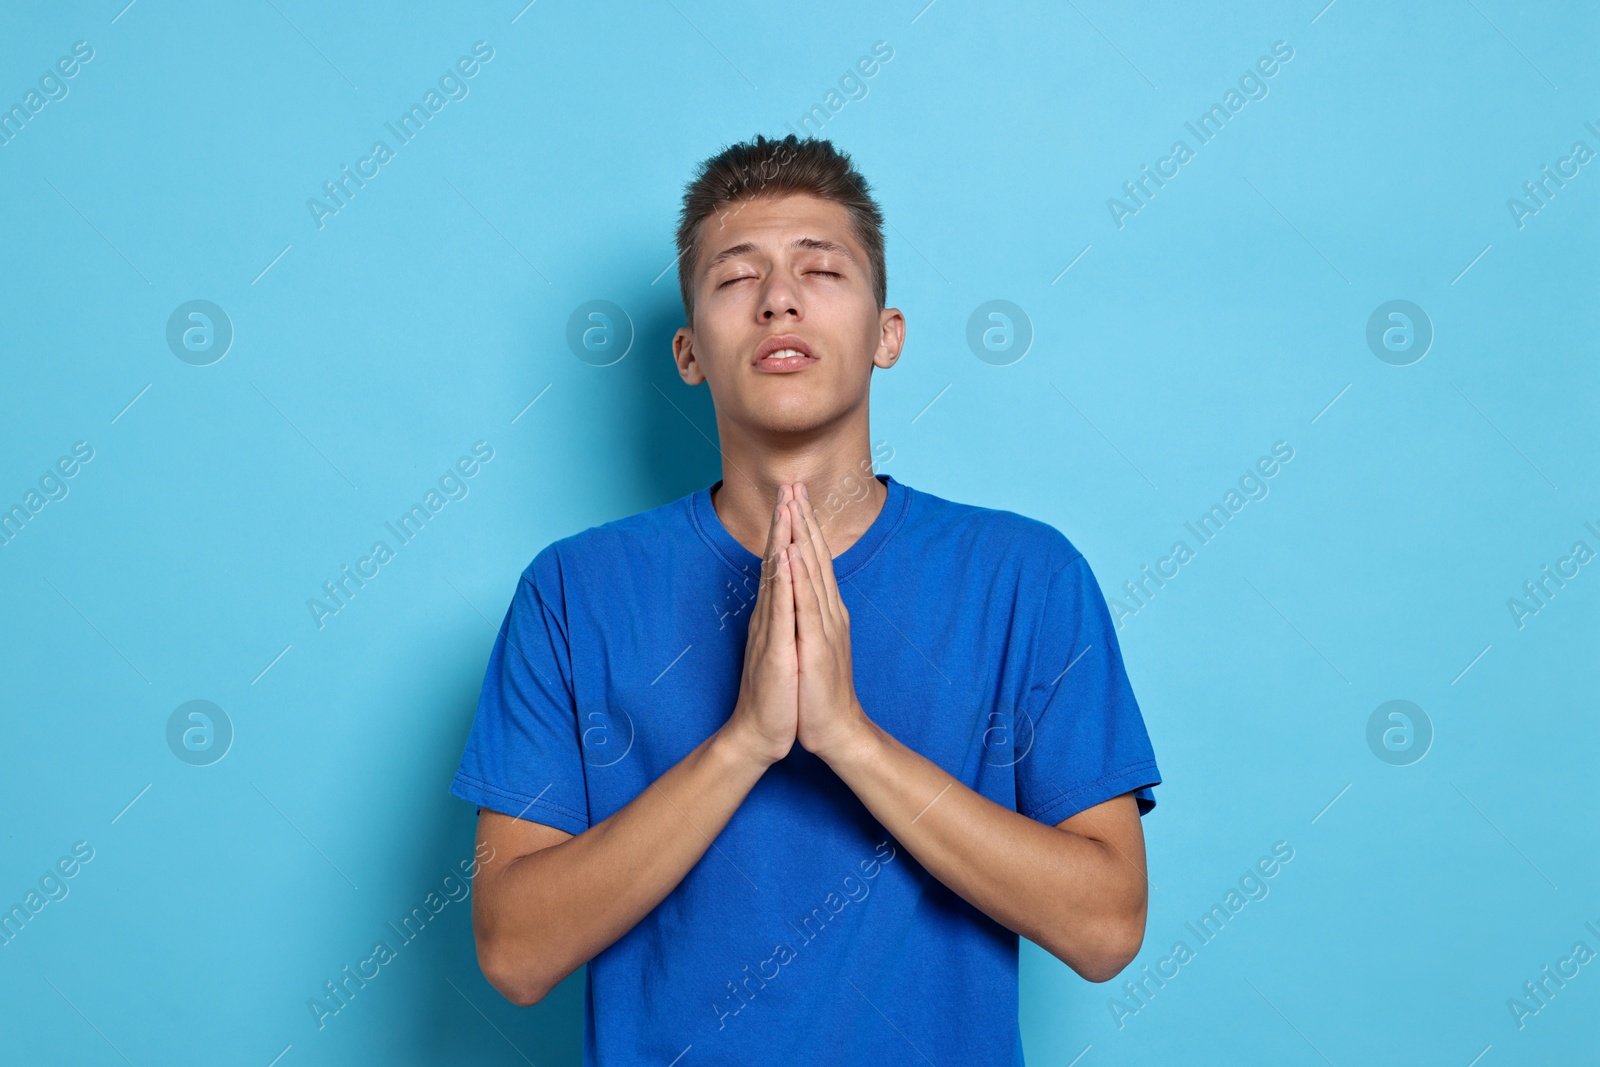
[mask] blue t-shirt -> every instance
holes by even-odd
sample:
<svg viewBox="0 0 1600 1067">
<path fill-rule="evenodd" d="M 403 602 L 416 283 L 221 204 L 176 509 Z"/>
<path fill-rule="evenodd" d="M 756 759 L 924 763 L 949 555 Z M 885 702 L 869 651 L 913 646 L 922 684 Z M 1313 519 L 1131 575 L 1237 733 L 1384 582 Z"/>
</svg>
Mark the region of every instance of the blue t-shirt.
<svg viewBox="0 0 1600 1067">
<path fill-rule="evenodd" d="M 585 1064 L 621 1067 L 691 1063 L 1022 1065 L 1018 1012 L 1018 937 L 941 884 L 885 829 L 827 764 L 797 744 L 759 780 L 706 853 L 657 907 L 587 965 Z M 1159 773 L 1103 596 L 1084 556 L 1050 525 L 1012 513 L 951 502 L 880 475 L 888 496 L 873 524 L 833 565 L 850 620 L 856 692 L 868 716 L 896 738 L 990 800 L 1051 826 L 1116 795 L 1134 791 L 1141 815 L 1153 808 Z M 735 702 L 762 560 L 731 537 L 711 505 L 711 486 L 660 507 L 561 539 L 540 552 L 523 574 L 491 654 L 479 705 L 451 793 L 480 806 L 577 834 L 617 812 L 726 722 Z"/>
</svg>

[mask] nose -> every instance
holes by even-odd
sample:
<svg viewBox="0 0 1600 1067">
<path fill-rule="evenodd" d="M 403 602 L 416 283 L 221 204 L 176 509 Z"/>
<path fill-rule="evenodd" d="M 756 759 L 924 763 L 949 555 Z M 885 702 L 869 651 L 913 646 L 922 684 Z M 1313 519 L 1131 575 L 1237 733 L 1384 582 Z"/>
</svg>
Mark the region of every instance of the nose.
<svg viewBox="0 0 1600 1067">
<path fill-rule="evenodd" d="M 777 317 L 787 316 L 797 319 L 804 317 L 797 289 L 792 279 L 786 272 L 776 271 L 769 277 L 760 306 L 761 315 L 764 321 L 770 321 Z"/>
</svg>

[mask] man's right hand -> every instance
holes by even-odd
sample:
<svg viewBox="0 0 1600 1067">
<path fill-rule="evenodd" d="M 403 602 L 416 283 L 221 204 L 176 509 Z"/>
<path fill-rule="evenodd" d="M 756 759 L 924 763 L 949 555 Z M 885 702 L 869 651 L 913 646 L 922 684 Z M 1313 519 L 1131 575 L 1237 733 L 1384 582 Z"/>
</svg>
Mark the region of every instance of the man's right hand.
<svg viewBox="0 0 1600 1067">
<path fill-rule="evenodd" d="M 492 985 L 516 1005 L 534 1005 L 580 967 L 631 930 L 674 889 L 701 858 L 770 765 L 784 758 L 795 743 L 798 720 L 798 665 L 792 580 L 782 552 L 793 548 L 787 504 L 793 492 L 781 489 L 763 560 L 762 577 L 751 616 L 739 696 L 728 720 L 618 811 L 576 834 L 485 808 L 479 813 L 479 840 L 494 858 L 480 869 L 473 888 L 473 925 L 480 966 Z"/>
<path fill-rule="evenodd" d="M 792 538 L 787 503 L 794 496 L 791 487 L 783 486 L 773 512 L 758 591 L 749 627 L 738 701 L 723 731 L 753 758 L 768 765 L 786 757 L 796 738 L 798 718 L 798 664 L 792 582 L 782 553 L 789 551 Z"/>
</svg>

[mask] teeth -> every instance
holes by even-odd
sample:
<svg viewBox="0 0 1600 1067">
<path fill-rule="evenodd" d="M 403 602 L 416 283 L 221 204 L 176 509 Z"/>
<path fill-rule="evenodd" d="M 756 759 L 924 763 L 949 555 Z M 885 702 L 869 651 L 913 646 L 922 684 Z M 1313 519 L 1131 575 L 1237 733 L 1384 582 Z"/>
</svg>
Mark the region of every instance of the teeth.
<svg viewBox="0 0 1600 1067">
<path fill-rule="evenodd" d="M 782 349 L 771 353 L 766 358 L 779 358 L 799 356 L 804 356 L 804 353 L 794 349 Z"/>
</svg>

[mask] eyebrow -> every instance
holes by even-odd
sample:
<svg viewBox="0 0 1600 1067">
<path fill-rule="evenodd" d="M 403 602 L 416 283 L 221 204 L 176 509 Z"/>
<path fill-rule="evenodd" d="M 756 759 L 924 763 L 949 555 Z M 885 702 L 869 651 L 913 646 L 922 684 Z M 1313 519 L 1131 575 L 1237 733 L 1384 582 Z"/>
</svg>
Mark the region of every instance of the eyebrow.
<svg viewBox="0 0 1600 1067">
<path fill-rule="evenodd" d="M 847 247 L 831 240 L 809 237 L 798 237 L 791 244 L 790 248 L 827 252 L 841 255 L 855 263 L 856 258 Z M 753 242 L 745 241 L 725 249 L 712 258 L 705 267 L 706 274 L 726 260 L 757 251 L 757 247 Z"/>
</svg>

